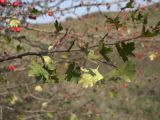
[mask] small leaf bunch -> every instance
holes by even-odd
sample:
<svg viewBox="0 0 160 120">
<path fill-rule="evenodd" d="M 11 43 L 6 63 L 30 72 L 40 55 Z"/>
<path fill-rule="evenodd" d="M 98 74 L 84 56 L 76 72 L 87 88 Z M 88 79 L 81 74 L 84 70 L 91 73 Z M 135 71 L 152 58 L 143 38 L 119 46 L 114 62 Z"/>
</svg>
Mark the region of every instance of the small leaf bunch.
<svg viewBox="0 0 160 120">
<path fill-rule="evenodd" d="M 21 21 L 15 18 L 13 18 L 9 20 L 9 24 L 10 28 L 9 28 L 11 32 L 15 32 L 19 33 L 21 30 L 20 26 L 19 28 L 21 22 L 19 22 Z"/>
</svg>

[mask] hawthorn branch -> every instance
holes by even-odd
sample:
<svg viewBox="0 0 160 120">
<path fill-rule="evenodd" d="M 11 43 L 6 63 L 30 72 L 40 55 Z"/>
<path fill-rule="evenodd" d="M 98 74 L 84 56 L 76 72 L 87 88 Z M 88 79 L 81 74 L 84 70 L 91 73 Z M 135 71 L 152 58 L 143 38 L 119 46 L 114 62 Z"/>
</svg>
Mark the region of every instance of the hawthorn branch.
<svg viewBox="0 0 160 120">
<path fill-rule="evenodd" d="M 120 1 L 109 2 L 111 3 L 106 2 L 98 3 L 80 3 L 80 4 L 69 7 L 63 9 L 57 10 L 55 12 L 59 11 L 63 12 L 61 11 L 69 11 L 69 10 L 78 8 L 83 7 L 88 7 L 101 6 L 106 6 L 120 3 L 125 2 L 125 0 L 118 0 Z M 51 6 L 48 8 L 53 8 L 56 6 Z"/>
<path fill-rule="evenodd" d="M 0 58 L 0 62 L 9 61 L 7 60 L 21 59 L 26 56 L 39 56 L 40 57 L 44 55 L 56 53 L 72 52 L 77 52 L 82 50 L 78 48 L 75 49 L 70 49 L 68 52 L 68 49 L 60 50 L 47 51 L 33 52 L 28 52 L 16 55 L 2 57 Z M 111 43 L 105 43 L 105 45 L 115 45 L 116 43 L 127 42 L 134 40 L 135 40 L 142 37 L 143 36 L 138 35 L 140 36 L 132 37 L 134 38 L 129 38 L 124 40 L 118 41 Z M 92 49 L 98 47 L 99 45 L 98 44 L 93 46 L 88 47 L 88 49 Z M 104 40 L 107 35 L 106 33 L 104 38 L 103 36 L 103 38 Z"/>
<path fill-rule="evenodd" d="M 26 19 L 30 13 L 29 14 L 30 10 L 27 8 L 33 7 L 39 7 L 43 10 L 39 10 L 39 13 L 37 15 L 41 16 L 46 15 L 49 9 L 54 9 L 52 10 L 54 13 L 58 13 L 56 12 L 61 13 L 66 12 L 70 13 L 72 11 L 70 10 L 75 10 L 71 13 L 75 14 L 75 11 L 78 8 L 87 7 L 94 7 L 107 6 L 105 7 L 110 6 L 116 4 L 118 4 L 126 2 L 126 0 L 121 0 L 110 2 L 103 2 L 99 3 L 98 0 L 96 3 L 92 1 L 93 2 L 86 2 L 85 4 L 85 0 L 79 3 L 80 4 L 73 5 L 73 4 L 69 7 L 63 8 L 58 7 L 60 6 L 66 1 L 64 0 L 58 0 L 60 1 L 56 0 L 58 1 L 52 0 L 47 0 L 41 1 L 43 0 L 37 0 L 39 1 L 29 2 L 22 2 L 23 8 L 26 8 L 29 10 L 23 11 L 24 12 L 19 14 L 21 15 Z M 12 16 L 2 16 L 4 17 L 0 17 L 3 19 L 12 18 Z M 54 3 L 56 4 L 46 7 L 45 4 L 46 5 L 45 3 L 50 4 L 50 3 Z M 7 7 L 9 7 L 12 5 L 8 4 Z M 11 12 L 14 9 L 10 9 Z M 43 2 L 44 4 L 43 6 L 42 4 Z M 74 1 L 72 1 L 73 2 L 74 4 Z M 54 15 L 53 17 L 55 17 Z"/>
</svg>

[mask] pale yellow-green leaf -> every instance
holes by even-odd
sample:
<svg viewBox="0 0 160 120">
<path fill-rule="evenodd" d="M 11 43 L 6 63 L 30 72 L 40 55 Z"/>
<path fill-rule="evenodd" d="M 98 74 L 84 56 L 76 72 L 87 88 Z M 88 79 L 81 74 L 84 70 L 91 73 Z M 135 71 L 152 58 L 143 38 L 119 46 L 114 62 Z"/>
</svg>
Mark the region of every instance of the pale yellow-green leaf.
<svg viewBox="0 0 160 120">
<path fill-rule="evenodd" d="M 20 25 L 20 21 L 16 19 L 13 19 L 12 21 L 11 19 L 9 25 L 12 27 L 18 27 Z"/>
<path fill-rule="evenodd" d="M 35 86 L 35 91 L 40 92 L 44 91 L 43 90 L 41 86 L 40 85 L 36 85 L 38 86 Z"/>
<path fill-rule="evenodd" d="M 98 67 L 95 69 L 91 69 L 81 68 L 81 70 L 83 73 L 81 75 L 80 79 L 78 83 L 81 85 L 82 85 L 82 87 L 86 88 L 94 86 L 96 83 L 104 78 L 100 72 L 99 74 Z"/>
<path fill-rule="evenodd" d="M 85 88 L 92 87 L 94 84 L 93 76 L 87 73 L 83 73 L 81 76 L 79 83 L 80 84 Z"/>
<path fill-rule="evenodd" d="M 88 72 L 90 71 L 85 68 L 82 68 L 81 66 L 81 71 L 84 72 Z"/>
<path fill-rule="evenodd" d="M 51 51 L 53 49 L 53 45 L 52 45 L 48 47 L 48 51 Z"/>
<path fill-rule="evenodd" d="M 49 56 L 43 56 L 43 58 L 46 64 L 48 65 L 54 62 L 53 61 Z"/>
<path fill-rule="evenodd" d="M 69 64 L 68 63 L 64 63 L 64 67 L 67 68 L 68 68 Z"/>
<path fill-rule="evenodd" d="M 76 114 L 72 113 L 70 117 L 70 120 L 78 120 L 78 118 Z"/>
<path fill-rule="evenodd" d="M 48 102 L 43 102 L 42 105 L 43 109 L 44 108 L 48 106 Z"/>
<path fill-rule="evenodd" d="M 154 61 L 157 57 L 157 53 L 155 52 L 149 52 L 148 55 L 148 59 L 149 57 L 150 61 Z"/>
<path fill-rule="evenodd" d="M 37 63 L 36 61 L 32 61 L 32 64 L 30 65 L 29 74 L 27 75 L 32 76 L 41 76 L 41 75 L 45 77 L 47 79 L 49 79 L 49 75 L 48 71 L 47 71 L 43 68 L 41 64 Z"/>
<path fill-rule="evenodd" d="M 104 78 L 100 72 L 98 71 L 98 67 L 95 69 L 91 69 L 92 71 L 95 75 L 93 76 L 94 78 L 94 83 L 95 83 L 103 79 Z"/>
<path fill-rule="evenodd" d="M 18 97 L 15 95 L 13 95 L 10 102 L 13 106 L 18 100 Z"/>
<path fill-rule="evenodd" d="M 130 34 L 131 34 L 131 29 L 127 29 L 127 33 Z"/>
<path fill-rule="evenodd" d="M 87 57 L 88 57 L 89 60 L 96 63 L 96 62 L 95 59 L 96 61 L 99 57 L 99 56 L 95 54 L 94 50 L 90 50 Z"/>
</svg>

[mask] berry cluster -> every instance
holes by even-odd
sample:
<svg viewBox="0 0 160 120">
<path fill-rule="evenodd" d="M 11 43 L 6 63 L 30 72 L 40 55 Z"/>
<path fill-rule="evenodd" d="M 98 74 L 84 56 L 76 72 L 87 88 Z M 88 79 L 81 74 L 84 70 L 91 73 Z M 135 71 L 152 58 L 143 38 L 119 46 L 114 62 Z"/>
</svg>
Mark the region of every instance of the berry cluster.
<svg viewBox="0 0 160 120">
<path fill-rule="evenodd" d="M 21 28 L 19 27 L 10 27 L 10 31 L 13 32 L 20 32 L 21 30 Z"/>
<path fill-rule="evenodd" d="M 48 11 L 48 16 L 53 16 L 53 11 Z"/>
<path fill-rule="evenodd" d="M 17 7 L 21 6 L 21 2 L 20 2 L 17 0 L 15 1 L 14 1 L 12 5 L 15 7 Z"/>
<path fill-rule="evenodd" d="M 7 7 L 5 8 L 10 7 L 15 8 L 22 7 L 22 4 L 27 4 L 24 2 L 19 1 L 21 0 L 15 0 L 11 2 L 8 0 L 0 0 L 0 6 Z M 21 25 L 20 24 L 20 19 L 19 21 L 16 17 L 17 20 L 12 20 L 12 17 L 10 20 L 9 26 L 10 25 L 9 31 L 10 30 L 12 32 L 18 32 L 18 34 L 21 30 L 21 28 L 17 26 Z M 28 16 L 29 20 L 30 19 L 36 20 L 37 18 L 37 14 L 36 14 L 33 12 L 31 12 L 35 10 L 30 10 L 30 12 Z M 52 10 L 48 10 L 47 13 L 48 16 L 53 16 L 54 14 L 54 12 Z M 21 15 L 26 14 L 24 13 L 21 11 L 20 11 L 17 13 Z M 13 18 L 15 19 L 14 16 Z"/>
<path fill-rule="evenodd" d="M 16 69 L 14 65 L 9 65 L 8 68 L 8 70 L 12 71 L 16 71 L 14 70 Z"/>
<path fill-rule="evenodd" d="M 14 7 L 18 7 L 21 6 L 21 2 L 18 0 L 16 0 L 12 3 L 10 4 Z M 7 4 L 7 0 L 0 0 L 0 5 L 2 6 L 6 6 Z"/>
<path fill-rule="evenodd" d="M 5 6 L 7 2 L 5 1 L 7 0 L 0 0 L 0 4 L 1 6 Z"/>
</svg>

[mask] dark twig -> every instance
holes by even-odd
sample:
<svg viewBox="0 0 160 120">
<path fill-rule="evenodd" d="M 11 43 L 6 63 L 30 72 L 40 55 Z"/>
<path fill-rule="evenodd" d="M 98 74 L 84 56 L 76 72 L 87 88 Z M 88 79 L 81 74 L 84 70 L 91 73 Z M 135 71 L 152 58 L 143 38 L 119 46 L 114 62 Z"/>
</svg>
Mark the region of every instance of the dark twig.
<svg viewBox="0 0 160 120">
<path fill-rule="evenodd" d="M 98 61 L 100 62 L 110 66 L 114 68 L 117 68 L 117 66 L 111 63 L 105 61 L 99 60 Z"/>
<path fill-rule="evenodd" d="M 68 51 L 68 49 L 63 49 L 65 50 L 61 50 L 47 51 L 33 52 L 28 52 L 16 55 L 9 56 L 0 58 L 0 62 L 2 62 L 15 59 L 21 59 L 22 57 L 29 56 L 37 56 L 42 57 L 40 56 L 46 55 L 50 53 L 59 53 L 68 52 Z M 115 45 L 117 43 L 126 42 L 131 41 L 142 37 L 140 36 L 135 36 L 137 37 L 129 38 L 124 40 L 118 41 L 111 43 L 107 43 L 104 45 Z M 69 52 L 72 52 L 81 51 L 81 49 L 71 49 Z M 90 49 L 98 47 L 98 45 L 96 45 L 88 47 Z M 103 38 L 105 38 L 104 36 Z"/>
<path fill-rule="evenodd" d="M 75 40 L 73 40 L 69 48 L 68 47 L 68 52 L 70 52 L 70 51 L 74 45 L 75 44 Z"/>
</svg>

